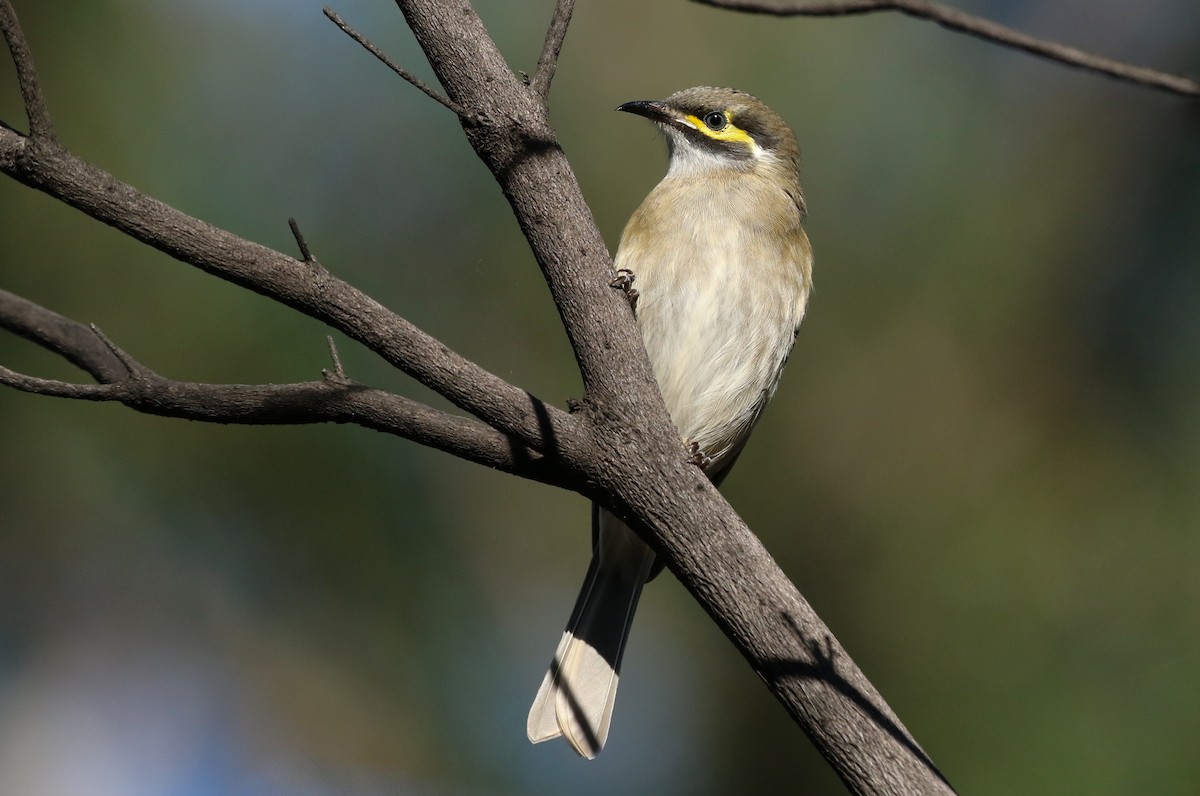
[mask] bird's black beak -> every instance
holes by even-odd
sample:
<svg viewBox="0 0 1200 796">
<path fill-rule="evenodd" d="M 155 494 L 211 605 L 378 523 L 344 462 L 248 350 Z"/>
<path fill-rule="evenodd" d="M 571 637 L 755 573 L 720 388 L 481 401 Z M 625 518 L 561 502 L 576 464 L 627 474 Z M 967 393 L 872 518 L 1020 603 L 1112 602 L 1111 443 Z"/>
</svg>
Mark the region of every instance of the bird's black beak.
<svg viewBox="0 0 1200 796">
<path fill-rule="evenodd" d="M 627 102 L 620 105 L 616 108 L 617 111 L 626 112 L 657 120 L 661 120 L 665 113 L 665 109 L 661 103 L 656 101 L 640 100 Z"/>
<path fill-rule="evenodd" d="M 694 129 L 693 125 L 686 122 L 679 113 L 660 101 L 639 100 L 624 103 L 618 106 L 616 110 L 641 116 L 662 125 L 666 125 L 683 130 L 688 129 Z"/>
<path fill-rule="evenodd" d="M 666 107 L 660 102 L 653 100 L 636 100 L 633 102 L 626 102 L 617 106 L 617 110 L 622 110 L 626 113 L 636 114 L 657 121 L 665 121 L 671 118 L 671 114 L 667 112 Z"/>
</svg>

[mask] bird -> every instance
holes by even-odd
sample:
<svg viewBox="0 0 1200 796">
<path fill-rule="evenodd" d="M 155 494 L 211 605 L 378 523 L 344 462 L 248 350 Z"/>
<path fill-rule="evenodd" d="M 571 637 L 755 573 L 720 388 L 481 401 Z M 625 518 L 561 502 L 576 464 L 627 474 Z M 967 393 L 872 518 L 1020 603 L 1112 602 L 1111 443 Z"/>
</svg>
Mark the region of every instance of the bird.
<svg viewBox="0 0 1200 796">
<path fill-rule="evenodd" d="M 625 102 L 616 109 L 647 118 L 664 133 L 668 149 L 668 172 L 632 215 L 623 232 L 614 261 L 617 277 L 612 284 L 626 289 L 664 402 L 685 446 L 684 452 L 718 487 L 740 453 L 777 386 L 805 312 L 812 285 L 812 249 L 802 224 L 808 212 L 799 177 L 799 147 L 790 126 L 762 101 L 740 90 L 702 86 L 679 91 L 662 100 Z M 653 552 L 628 525 L 604 509 L 593 506 L 593 554 L 583 587 L 527 718 L 527 735 L 534 744 L 562 736 L 579 755 L 592 760 L 605 746 L 612 716 L 622 656 L 643 585 L 663 568 Z"/>
</svg>

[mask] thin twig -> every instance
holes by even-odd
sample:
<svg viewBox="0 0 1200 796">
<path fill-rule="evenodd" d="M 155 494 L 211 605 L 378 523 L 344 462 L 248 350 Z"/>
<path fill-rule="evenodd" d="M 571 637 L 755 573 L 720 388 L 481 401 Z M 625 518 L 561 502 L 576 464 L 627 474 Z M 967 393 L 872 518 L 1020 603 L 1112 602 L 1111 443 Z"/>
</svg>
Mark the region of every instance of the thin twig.
<svg viewBox="0 0 1200 796">
<path fill-rule="evenodd" d="M 537 64 L 536 70 L 531 82 L 531 87 L 544 99 L 548 96 L 551 84 L 556 71 L 560 51 L 567 32 L 573 11 L 574 0 L 558 0 L 545 38 L 542 51 Z"/>
<path fill-rule="evenodd" d="M 299 228 L 298 224 L 294 218 L 289 217 L 288 222 L 289 226 L 302 256 L 302 261 L 306 263 L 314 263 L 315 261 L 311 253 L 306 241 Z"/>
<path fill-rule="evenodd" d="M 4 366 L 0 366 L 0 384 L 31 394 L 85 400 L 110 400 L 104 396 L 110 395 L 113 385 L 121 382 L 110 382 L 95 384 L 80 384 L 32 376 L 14 371 Z"/>
<path fill-rule="evenodd" d="M 461 119 L 465 121 L 473 118 L 464 108 L 446 96 L 436 91 L 411 73 L 395 63 L 373 43 L 359 32 L 349 26 L 339 15 L 327 6 L 323 8 L 323 13 L 343 31 L 398 75 L 432 99 L 453 112 Z"/>
<path fill-rule="evenodd" d="M 53 125 L 46 105 L 40 89 L 34 62 L 15 11 L 9 0 L 0 0 L 0 26 L 14 62 L 25 110 L 28 118 L 30 138 L 53 142 L 57 140 Z"/>
<path fill-rule="evenodd" d="M 1038 56 L 1120 80 L 1189 97 L 1200 97 L 1200 81 L 1095 55 L 1054 41 L 1038 38 L 989 20 L 963 12 L 954 8 L 925 0 L 829 0 L 825 2 L 804 2 L 800 1 L 760 2 L 756 0 L 692 0 L 699 3 L 719 8 L 778 16 L 839 16 L 893 10 L 918 18 L 932 21 L 940 25 L 990 42 L 1025 51 Z"/>
<path fill-rule="evenodd" d="M 154 373 L 134 359 L 126 352 L 119 347 L 108 337 L 101 330 L 96 324 L 89 324 L 89 328 L 96 336 L 121 363 L 127 369 L 130 379 L 137 379 L 152 375 Z"/>
<path fill-rule="evenodd" d="M 332 362 L 334 366 L 334 377 L 341 380 L 346 379 L 346 373 L 333 337 L 332 335 L 327 335 L 327 343 Z M 327 374 L 327 370 L 322 372 Z"/>
</svg>

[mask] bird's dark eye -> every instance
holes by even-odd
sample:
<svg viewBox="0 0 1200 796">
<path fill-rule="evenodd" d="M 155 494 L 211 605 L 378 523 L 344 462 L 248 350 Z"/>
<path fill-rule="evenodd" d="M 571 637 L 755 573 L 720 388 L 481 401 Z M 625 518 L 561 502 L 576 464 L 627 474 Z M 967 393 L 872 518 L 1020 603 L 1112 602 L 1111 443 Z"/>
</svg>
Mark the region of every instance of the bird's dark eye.
<svg viewBox="0 0 1200 796">
<path fill-rule="evenodd" d="M 721 131 L 727 124 L 727 120 L 725 114 L 718 112 L 710 112 L 703 117 L 704 124 L 714 131 Z"/>
</svg>

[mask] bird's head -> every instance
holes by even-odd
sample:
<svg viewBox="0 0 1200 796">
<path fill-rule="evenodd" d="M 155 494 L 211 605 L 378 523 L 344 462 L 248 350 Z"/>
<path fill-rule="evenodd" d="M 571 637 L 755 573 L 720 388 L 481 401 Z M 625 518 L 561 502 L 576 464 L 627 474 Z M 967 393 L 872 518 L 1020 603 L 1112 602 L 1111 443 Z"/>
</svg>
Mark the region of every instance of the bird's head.
<svg viewBox="0 0 1200 796">
<path fill-rule="evenodd" d="M 772 173 L 780 177 L 798 177 L 799 150 L 794 134 L 782 118 L 756 97 L 734 89 L 707 87 L 696 87 L 677 92 L 663 100 L 626 102 L 616 109 L 639 115 L 654 121 L 666 135 L 670 151 L 672 175 L 683 176 L 725 170 Z"/>
</svg>

